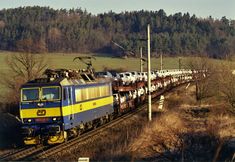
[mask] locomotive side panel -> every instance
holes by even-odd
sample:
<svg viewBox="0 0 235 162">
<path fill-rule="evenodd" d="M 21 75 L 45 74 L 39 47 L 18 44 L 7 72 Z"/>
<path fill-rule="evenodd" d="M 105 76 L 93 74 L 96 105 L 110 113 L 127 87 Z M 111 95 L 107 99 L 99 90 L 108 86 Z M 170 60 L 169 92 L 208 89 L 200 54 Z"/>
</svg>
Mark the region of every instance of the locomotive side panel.
<svg viewBox="0 0 235 162">
<path fill-rule="evenodd" d="M 92 84 L 76 85 L 64 86 L 63 89 L 62 112 L 63 119 L 64 123 L 64 129 L 70 131 L 70 129 L 73 129 L 73 133 L 74 132 L 80 131 L 80 129 L 84 129 L 85 126 L 89 124 L 93 125 L 94 121 L 94 120 L 98 120 L 107 116 L 113 115 L 114 111 L 113 106 L 113 97 L 111 87 L 111 83 L 96 83 Z"/>
</svg>

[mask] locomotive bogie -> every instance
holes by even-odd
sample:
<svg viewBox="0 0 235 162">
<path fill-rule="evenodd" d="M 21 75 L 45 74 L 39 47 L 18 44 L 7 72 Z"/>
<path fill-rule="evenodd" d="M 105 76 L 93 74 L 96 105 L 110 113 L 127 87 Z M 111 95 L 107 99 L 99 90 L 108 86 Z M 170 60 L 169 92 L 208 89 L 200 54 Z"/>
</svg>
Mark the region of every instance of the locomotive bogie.
<svg viewBox="0 0 235 162">
<path fill-rule="evenodd" d="M 53 135 L 48 136 L 47 143 L 48 144 L 50 145 L 55 144 L 62 143 L 66 141 L 68 137 L 67 134 L 67 132 L 65 131 L 60 131 L 60 132 Z"/>
<path fill-rule="evenodd" d="M 33 137 L 25 137 L 23 140 L 24 144 L 27 145 L 39 145 L 41 142 L 40 136 L 37 136 Z"/>
</svg>

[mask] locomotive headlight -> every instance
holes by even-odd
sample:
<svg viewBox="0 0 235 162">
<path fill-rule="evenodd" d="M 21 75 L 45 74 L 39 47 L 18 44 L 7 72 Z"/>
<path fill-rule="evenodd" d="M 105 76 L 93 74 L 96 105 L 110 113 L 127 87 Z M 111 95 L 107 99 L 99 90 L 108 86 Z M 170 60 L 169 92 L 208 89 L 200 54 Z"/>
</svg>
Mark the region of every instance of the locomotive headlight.
<svg viewBox="0 0 235 162">
<path fill-rule="evenodd" d="M 60 117 L 54 117 L 53 116 L 52 121 L 56 122 L 54 121 L 60 121 Z"/>
<path fill-rule="evenodd" d="M 32 119 L 28 119 L 29 124 L 31 121 L 32 123 Z"/>
</svg>

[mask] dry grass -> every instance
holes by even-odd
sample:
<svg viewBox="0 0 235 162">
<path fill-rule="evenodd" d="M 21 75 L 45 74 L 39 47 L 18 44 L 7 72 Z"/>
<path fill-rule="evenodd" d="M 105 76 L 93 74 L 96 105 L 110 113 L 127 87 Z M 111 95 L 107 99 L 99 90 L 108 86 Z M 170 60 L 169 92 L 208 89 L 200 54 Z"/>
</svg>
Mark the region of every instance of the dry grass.
<svg viewBox="0 0 235 162">
<path fill-rule="evenodd" d="M 185 107 L 186 109 L 189 106 L 193 106 L 197 105 L 197 103 L 195 99 L 195 86 L 191 85 L 193 84 L 191 82 L 190 85 L 186 90 L 186 88 L 188 84 L 180 88 L 178 88 L 173 92 L 175 93 L 170 93 L 166 98 L 167 109 L 177 109 L 177 110 L 181 109 Z"/>
<path fill-rule="evenodd" d="M 218 139 L 223 140 L 231 138 L 235 138 L 235 120 L 234 116 L 233 116 L 226 114 L 217 114 L 219 115 L 214 115 L 208 118 L 207 122 L 206 123 L 206 132 L 211 135 L 216 136 Z"/>
<path fill-rule="evenodd" d="M 178 117 L 179 115 L 175 112 L 167 112 L 167 113 L 163 115 L 158 119 L 156 119 L 150 124 L 144 128 L 143 132 L 138 139 L 137 139 L 130 145 L 129 149 L 132 153 L 135 159 L 147 159 L 160 156 L 164 156 L 164 154 L 166 154 L 170 152 L 172 153 L 176 153 L 181 151 L 183 145 L 183 141 L 181 135 L 185 133 L 186 129 L 185 125 L 182 120 Z"/>
<path fill-rule="evenodd" d="M 234 148 L 230 142 L 231 140 L 235 138 L 235 119 L 233 115 L 228 112 L 227 105 L 223 102 L 219 102 L 217 101 L 212 104 L 205 101 L 199 103 L 195 99 L 194 92 L 195 88 L 194 86 L 190 86 L 187 93 L 181 89 L 174 92 L 166 97 L 165 104 L 166 109 L 162 115 L 156 119 L 149 125 L 145 127 L 141 136 L 132 143 L 130 145 L 129 149 L 132 153 L 133 158 L 138 160 L 159 161 L 203 161 L 232 160 L 231 156 L 234 152 Z M 206 100 L 211 102 L 212 98 Z"/>
</svg>

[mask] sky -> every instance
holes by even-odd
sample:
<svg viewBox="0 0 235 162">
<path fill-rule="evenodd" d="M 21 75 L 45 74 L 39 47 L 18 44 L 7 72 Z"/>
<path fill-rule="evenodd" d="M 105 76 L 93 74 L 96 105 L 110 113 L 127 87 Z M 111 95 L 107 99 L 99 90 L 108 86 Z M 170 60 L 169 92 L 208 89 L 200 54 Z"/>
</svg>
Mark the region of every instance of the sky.
<svg viewBox="0 0 235 162">
<path fill-rule="evenodd" d="M 73 8 L 80 8 L 85 9 L 93 14 L 101 13 L 111 11 L 118 13 L 124 11 L 143 10 L 141 9 L 154 11 L 162 9 L 168 14 L 166 15 L 174 14 L 178 12 L 187 13 L 188 11 L 191 15 L 195 14 L 198 17 L 202 18 L 206 18 L 210 16 L 214 18 L 219 19 L 224 16 L 225 16 L 229 19 L 235 20 L 235 0 L 0 0 L 0 9 L 7 8 L 14 8 L 22 6 L 35 6 L 33 5 L 41 6 L 48 6 L 57 9 L 64 8 L 68 9 Z"/>
</svg>

